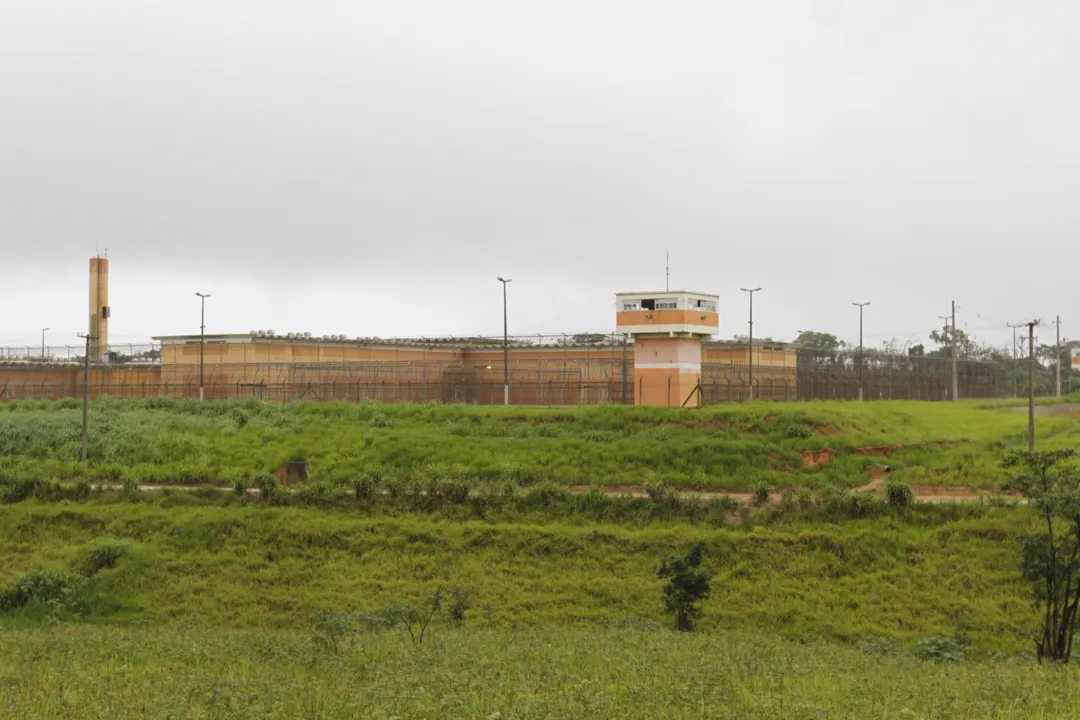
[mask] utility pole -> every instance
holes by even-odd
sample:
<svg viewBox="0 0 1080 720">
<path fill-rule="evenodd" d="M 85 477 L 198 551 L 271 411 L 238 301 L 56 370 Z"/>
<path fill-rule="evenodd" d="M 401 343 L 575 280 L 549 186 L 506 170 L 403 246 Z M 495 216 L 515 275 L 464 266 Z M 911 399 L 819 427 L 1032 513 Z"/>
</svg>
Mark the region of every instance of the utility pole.
<svg viewBox="0 0 1080 720">
<path fill-rule="evenodd" d="M 85 340 L 84 375 L 84 385 L 82 415 L 81 444 L 81 462 L 86 463 L 88 455 L 88 412 L 89 390 L 90 356 L 90 346 L 91 340 L 97 340 L 96 336 L 81 333 L 77 335 Z"/>
<path fill-rule="evenodd" d="M 1056 371 L 1055 386 L 1055 397 L 1061 397 L 1061 364 L 1062 360 L 1061 345 L 1060 322 L 1060 316 L 1056 316 L 1055 322 L 1056 328 L 1056 356 L 1055 367 Z"/>
<path fill-rule="evenodd" d="M 852 305 L 859 308 L 859 351 L 858 355 L 859 363 L 859 388 L 858 397 L 859 401 L 863 401 L 864 387 L 863 373 L 864 365 L 863 327 L 863 308 L 871 304 L 869 301 L 862 303 L 852 303 Z"/>
<path fill-rule="evenodd" d="M 42 350 L 41 354 L 42 362 L 46 362 L 46 352 L 45 337 L 45 333 L 51 329 L 49 328 L 43 328 L 41 332 L 42 332 L 42 342 L 41 346 Z"/>
<path fill-rule="evenodd" d="M 957 339 L 956 316 L 956 302 L 952 301 L 951 305 L 952 309 L 951 315 L 952 321 L 952 355 L 951 359 L 952 363 L 952 402 L 958 401 L 958 382 L 957 359 Z"/>
<path fill-rule="evenodd" d="M 212 295 L 196 292 L 195 294 L 201 298 L 200 344 L 199 357 L 199 399 L 200 403 L 204 401 L 204 361 L 205 339 L 205 300 Z"/>
<path fill-rule="evenodd" d="M 509 386 L 508 363 L 508 336 L 507 303 L 507 284 L 513 280 L 499 277 L 497 279 L 502 283 L 503 289 L 504 323 L 504 405 L 509 406 Z"/>
<path fill-rule="evenodd" d="M 1034 385 L 1035 369 L 1034 336 L 1034 327 L 1040 323 L 1037 319 L 1027 323 L 1029 335 L 1029 394 L 1028 413 L 1029 417 L 1028 438 L 1029 453 L 1034 453 L 1035 449 L 1035 389 Z"/>
<path fill-rule="evenodd" d="M 761 286 L 753 289 L 741 288 L 742 291 L 748 292 L 750 297 L 749 316 L 749 337 L 748 360 L 748 398 L 752 401 L 754 397 L 753 386 L 753 294 L 761 290 Z"/>
<path fill-rule="evenodd" d="M 670 254 L 668 250 L 665 253 L 666 262 L 665 267 L 665 291 L 670 291 Z"/>
</svg>

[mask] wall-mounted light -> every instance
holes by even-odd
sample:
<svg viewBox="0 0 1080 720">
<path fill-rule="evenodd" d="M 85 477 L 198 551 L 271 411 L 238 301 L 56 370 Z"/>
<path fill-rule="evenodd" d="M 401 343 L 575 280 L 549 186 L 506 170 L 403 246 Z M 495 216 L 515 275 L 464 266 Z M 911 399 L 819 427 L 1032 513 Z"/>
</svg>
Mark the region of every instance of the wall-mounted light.
<svg viewBox="0 0 1080 720">
<path fill-rule="evenodd" d="M 644 317 L 647 319 L 651 319 L 653 317 L 651 313 L 646 313 Z"/>
</svg>

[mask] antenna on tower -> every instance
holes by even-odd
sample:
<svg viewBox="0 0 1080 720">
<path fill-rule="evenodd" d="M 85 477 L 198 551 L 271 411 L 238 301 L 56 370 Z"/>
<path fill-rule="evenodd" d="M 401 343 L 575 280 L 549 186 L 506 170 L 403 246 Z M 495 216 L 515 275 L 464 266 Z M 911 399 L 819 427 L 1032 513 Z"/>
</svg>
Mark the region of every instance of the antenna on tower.
<svg viewBox="0 0 1080 720">
<path fill-rule="evenodd" d="M 670 255 L 669 251 L 665 251 L 665 291 L 670 291 Z"/>
</svg>

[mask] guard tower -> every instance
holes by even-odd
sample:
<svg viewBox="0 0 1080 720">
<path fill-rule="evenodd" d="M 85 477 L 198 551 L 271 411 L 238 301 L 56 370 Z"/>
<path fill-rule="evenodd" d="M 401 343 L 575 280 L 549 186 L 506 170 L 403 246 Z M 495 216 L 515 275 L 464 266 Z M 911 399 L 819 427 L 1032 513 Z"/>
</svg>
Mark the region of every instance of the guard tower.
<svg viewBox="0 0 1080 720">
<path fill-rule="evenodd" d="M 699 386 L 702 360 L 702 341 L 716 334 L 719 328 L 718 296 L 690 291 L 620 293 L 616 295 L 618 332 L 634 339 L 634 398 L 637 405 L 680 407 L 685 403 L 696 407 L 700 402 Z"/>
</svg>

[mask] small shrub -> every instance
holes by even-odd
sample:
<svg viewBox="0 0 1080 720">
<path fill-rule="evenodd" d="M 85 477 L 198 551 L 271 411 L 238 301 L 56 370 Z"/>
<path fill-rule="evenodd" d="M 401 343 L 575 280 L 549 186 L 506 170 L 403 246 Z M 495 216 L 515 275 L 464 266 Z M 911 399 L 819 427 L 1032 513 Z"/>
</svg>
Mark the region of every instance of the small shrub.
<svg viewBox="0 0 1080 720">
<path fill-rule="evenodd" d="M 920 660 L 939 662 L 961 662 L 966 659 L 967 649 L 966 645 L 958 639 L 952 637 L 936 635 L 932 635 L 923 638 L 916 643 L 915 654 Z"/>
<path fill-rule="evenodd" d="M 759 504 L 764 504 L 768 502 L 770 498 L 772 490 L 771 486 L 763 481 L 759 481 L 754 486 L 753 491 L 755 501 Z"/>
<path fill-rule="evenodd" d="M 466 615 L 471 606 L 471 593 L 468 589 L 457 586 L 453 586 L 450 591 L 450 600 L 447 611 L 450 620 L 455 623 L 460 624 L 465 621 Z"/>
<path fill-rule="evenodd" d="M 678 499 L 678 495 L 677 491 L 661 479 L 646 482 L 644 489 L 650 500 L 658 504 L 670 504 Z"/>
<path fill-rule="evenodd" d="M 136 477 L 128 476 L 123 478 L 122 483 L 122 488 L 124 492 L 130 494 L 139 492 L 141 487 L 141 481 Z"/>
<path fill-rule="evenodd" d="M 809 439 L 813 437 L 813 431 L 811 427 L 804 423 L 792 423 L 785 429 L 785 437 L 792 439 Z"/>
<path fill-rule="evenodd" d="M 239 497 L 243 497 L 246 493 L 248 488 L 245 480 L 241 479 L 237 479 L 233 485 L 232 491 L 235 496 Z"/>
<path fill-rule="evenodd" d="M 909 507 L 915 503 L 915 495 L 910 485 L 902 482 L 891 481 L 885 484 L 885 492 L 886 502 L 889 506 L 896 507 Z"/>
<path fill-rule="evenodd" d="M 34 570 L 27 573 L 22 577 L 0 590 L 0 613 L 7 612 L 27 606 L 38 605 L 64 606 L 73 591 L 69 576 L 65 573 L 46 570 Z"/>
<path fill-rule="evenodd" d="M 26 479 L 20 479 L 6 486 L 0 496 L 0 500 L 5 504 L 10 504 L 23 502 L 33 496 L 37 491 L 40 483 L 38 480 Z"/>
<path fill-rule="evenodd" d="M 376 469 L 368 469 L 349 480 L 348 484 L 356 500 L 363 502 L 368 501 L 375 497 L 382 490 L 383 484 L 383 477 L 381 472 Z"/>
<path fill-rule="evenodd" d="M 374 427 L 379 428 L 386 428 L 390 427 L 390 422 L 385 413 L 377 412 L 371 416 L 370 424 Z"/>
<path fill-rule="evenodd" d="M 700 568 L 705 549 L 703 543 L 699 542 L 693 544 L 687 554 L 680 558 L 669 558 L 663 562 L 658 572 L 658 578 L 667 581 L 662 589 L 665 612 L 676 617 L 676 629 L 680 631 L 692 631 L 696 619 L 700 618 L 702 612 L 700 606 L 701 601 L 709 597 L 711 592 L 711 575 Z"/>
<path fill-rule="evenodd" d="M 259 490 L 260 498 L 265 501 L 272 501 L 277 500 L 281 492 L 280 486 L 276 478 L 273 475 L 263 474 L 254 479 L 252 485 Z"/>
<path fill-rule="evenodd" d="M 92 489 L 90 482 L 85 479 L 81 479 L 73 485 L 71 491 L 71 498 L 77 501 L 82 501 L 86 500 L 90 497 Z"/>
<path fill-rule="evenodd" d="M 123 543 L 111 541 L 91 547 L 87 552 L 85 556 L 78 564 L 79 572 L 86 577 L 92 577 L 102 570 L 115 568 L 120 558 L 126 554 L 127 546 Z"/>
</svg>

